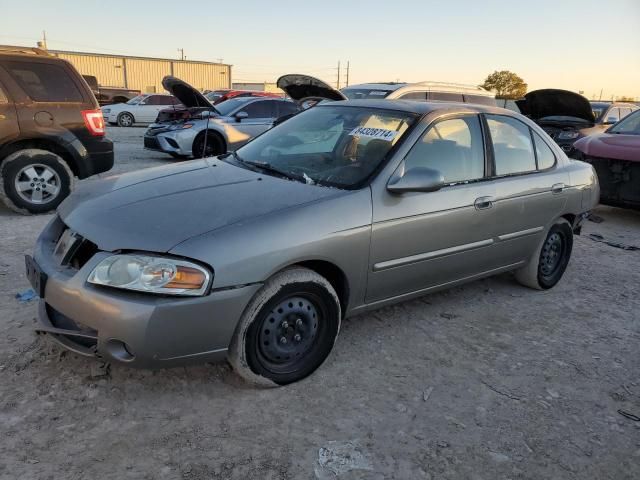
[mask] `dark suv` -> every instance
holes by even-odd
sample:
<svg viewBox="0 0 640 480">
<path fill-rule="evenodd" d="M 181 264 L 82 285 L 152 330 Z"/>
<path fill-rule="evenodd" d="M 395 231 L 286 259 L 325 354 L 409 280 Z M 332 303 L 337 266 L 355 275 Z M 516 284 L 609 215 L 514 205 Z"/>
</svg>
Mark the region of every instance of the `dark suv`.
<svg viewBox="0 0 640 480">
<path fill-rule="evenodd" d="M 49 55 L 38 49 L 19 49 L 0 46 L 0 195 L 8 207 L 22 213 L 44 213 L 55 209 L 70 192 L 75 178 L 85 178 L 95 174 L 107 171 L 114 165 L 113 143 L 104 137 L 105 131 L 103 116 L 96 99 L 86 83 L 72 65 L 66 61 Z"/>
</svg>

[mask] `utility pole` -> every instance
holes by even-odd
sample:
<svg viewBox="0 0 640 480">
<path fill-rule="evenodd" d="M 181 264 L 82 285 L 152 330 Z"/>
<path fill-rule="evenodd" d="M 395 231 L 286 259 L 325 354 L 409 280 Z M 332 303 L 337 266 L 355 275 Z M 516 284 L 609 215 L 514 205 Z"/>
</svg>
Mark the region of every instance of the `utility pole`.
<svg viewBox="0 0 640 480">
<path fill-rule="evenodd" d="M 176 49 L 181 53 L 181 58 L 179 59 L 184 60 L 185 60 L 184 51 L 184 50 L 185 49 L 181 48 Z"/>
<path fill-rule="evenodd" d="M 337 72 L 337 84 L 336 88 L 339 89 L 340 89 L 340 61 L 338 61 Z"/>
<path fill-rule="evenodd" d="M 603 89 L 601 89 L 600 93 L 599 100 L 602 100 Z"/>
<path fill-rule="evenodd" d="M 349 85 L 349 77 L 350 65 L 350 61 L 347 62 L 346 73 L 346 85 L 344 86 L 348 87 Z"/>
<path fill-rule="evenodd" d="M 47 50 L 46 35 L 46 31 L 43 30 L 42 33 L 43 35 L 42 40 L 37 42 L 37 47 L 43 49 L 43 50 Z"/>
</svg>

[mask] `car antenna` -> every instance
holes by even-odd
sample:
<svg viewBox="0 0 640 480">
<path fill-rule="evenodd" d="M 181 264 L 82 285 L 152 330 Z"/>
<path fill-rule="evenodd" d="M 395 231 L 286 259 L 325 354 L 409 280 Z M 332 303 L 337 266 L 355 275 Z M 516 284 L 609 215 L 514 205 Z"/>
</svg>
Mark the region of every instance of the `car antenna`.
<svg viewBox="0 0 640 480">
<path fill-rule="evenodd" d="M 207 119 L 205 129 L 204 141 L 203 146 L 202 157 L 205 158 L 205 155 L 207 143 L 208 133 L 209 125 L 210 115 L 207 115 Z"/>
</svg>

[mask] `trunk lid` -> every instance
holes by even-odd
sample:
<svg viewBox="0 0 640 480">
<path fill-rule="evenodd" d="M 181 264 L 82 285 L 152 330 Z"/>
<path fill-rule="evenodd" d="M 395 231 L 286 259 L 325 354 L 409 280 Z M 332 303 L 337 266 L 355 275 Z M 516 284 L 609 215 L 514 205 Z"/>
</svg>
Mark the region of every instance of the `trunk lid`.
<svg viewBox="0 0 640 480">
<path fill-rule="evenodd" d="M 549 117 L 569 117 L 576 118 L 587 121 L 593 124 L 595 120 L 591 106 L 588 100 L 583 96 L 573 92 L 557 89 L 542 89 L 527 93 L 523 99 L 515 101 L 522 114 L 526 115 L 536 122 Z"/>
</svg>

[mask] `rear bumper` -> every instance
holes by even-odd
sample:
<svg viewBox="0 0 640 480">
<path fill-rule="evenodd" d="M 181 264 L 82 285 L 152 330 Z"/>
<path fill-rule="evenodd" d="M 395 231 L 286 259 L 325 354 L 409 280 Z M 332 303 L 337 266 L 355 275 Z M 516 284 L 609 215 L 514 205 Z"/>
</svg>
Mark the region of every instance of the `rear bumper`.
<svg viewBox="0 0 640 480">
<path fill-rule="evenodd" d="M 49 224 L 37 242 L 34 258 L 47 277 L 43 298 L 39 306 L 39 323 L 35 331 L 45 334 L 63 346 L 81 355 L 98 357 L 106 361 L 123 363 L 140 368 L 167 367 L 224 359 L 240 316 L 260 285 L 252 285 L 214 292 L 203 297 L 191 298 L 165 297 L 97 287 L 86 282 L 87 277 L 96 265 L 110 253 L 99 252 L 78 270 L 58 265 L 53 257 L 53 249 L 62 223 L 56 219 Z"/>
<path fill-rule="evenodd" d="M 72 154 L 74 165 L 74 171 L 80 179 L 108 171 L 114 166 L 114 151 L 112 141 L 104 137 L 95 137 L 90 139 L 85 138 L 81 142 L 78 138 L 67 145 L 67 150 Z"/>
</svg>

